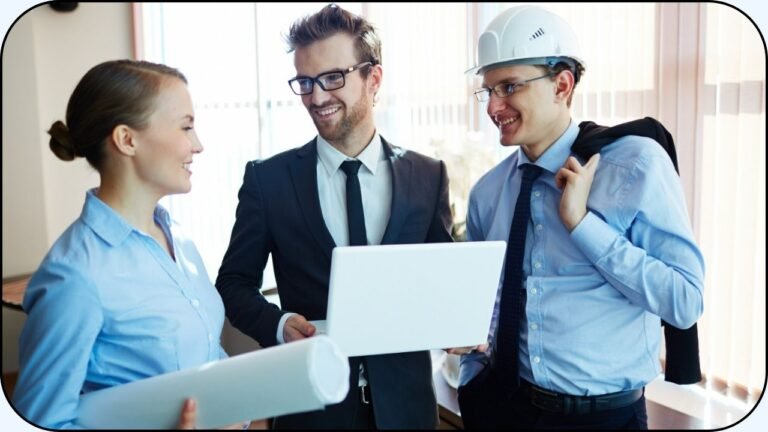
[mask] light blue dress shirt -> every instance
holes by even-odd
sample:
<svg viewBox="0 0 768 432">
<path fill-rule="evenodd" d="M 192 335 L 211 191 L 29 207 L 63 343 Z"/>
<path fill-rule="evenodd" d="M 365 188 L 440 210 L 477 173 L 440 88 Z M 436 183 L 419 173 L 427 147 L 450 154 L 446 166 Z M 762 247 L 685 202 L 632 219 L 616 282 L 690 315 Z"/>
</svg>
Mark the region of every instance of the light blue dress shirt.
<svg viewBox="0 0 768 432">
<path fill-rule="evenodd" d="M 227 356 L 219 344 L 224 316 L 223 304 L 207 274 L 200 256 L 191 240 L 183 236 L 164 208 L 156 206 L 154 217 L 173 247 L 175 261 L 153 237 L 134 228 L 95 195 L 92 190 L 87 192 L 82 215 L 57 240 L 30 281 L 24 297 L 23 307 L 28 316 L 20 338 L 20 372 L 13 399 L 14 405 L 24 417 L 36 424 L 55 429 L 80 427 L 76 424 L 80 394 L 161 374 L 198 366 Z"/>
<path fill-rule="evenodd" d="M 564 134 L 534 163 L 544 170 L 533 186 L 531 198 L 531 219 L 528 226 L 523 268 L 524 287 L 527 291 L 526 322 L 521 327 L 519 358 L 521 378 L 553 391 L 574 395 L 597 395 L 643 387 L 660 373 L 659 354 L 661 334 L 660 318 L 679 328 L 690 328 L 703 313 L 704 259 L 694 240 L 680 180 L 662 146 L 651 139 L 637 136 L 624 137 L 603 149 L 587 203 L 588 214 L 570 234 L 563 224 L 557 211 L 562 194 L 555 184 L 555 174 L 565 163 L 580 128 L 572 121 Z M 471 191 L 467 220 L 468 240 L 507 240 L 522 176 L 520 166 L 531 162 L 519 149 L 482 177 Z M 461 383 L 467 383 L 488 360 L 488 354 L 472 353 L 462 358 Z M 492 346 L 498 322 L 499 294 L 488 338 Z"/>
</svg>

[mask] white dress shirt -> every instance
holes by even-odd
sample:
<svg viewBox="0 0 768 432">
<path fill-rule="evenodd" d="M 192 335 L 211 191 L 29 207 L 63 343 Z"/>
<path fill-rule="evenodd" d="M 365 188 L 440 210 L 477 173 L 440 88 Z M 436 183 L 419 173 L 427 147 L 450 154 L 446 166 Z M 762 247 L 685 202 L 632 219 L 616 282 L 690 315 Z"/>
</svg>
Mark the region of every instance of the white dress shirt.
<svg viewBox="0 0 768 432">
<path fill-rule="evenodd" d="M 366 232 L 369 245 L 376 245 L 381 243 L 390 216 L 392 195 L 392 177 L 390 165 L 383 150 L 380 136 L 376 134 L 370 143 L 356 158 L 362 165 L 358 174 L 361 190 Z M 345 160 L 353 160 L 334 148 L 323 137 L 318 136 L 317 143 L 318 156 L 317 171 L 318 192 L 324 221 L 337 246 L 349 246 L 349 241 L 346 198 L 346 174 L 339 168 Z"/>
</svg>

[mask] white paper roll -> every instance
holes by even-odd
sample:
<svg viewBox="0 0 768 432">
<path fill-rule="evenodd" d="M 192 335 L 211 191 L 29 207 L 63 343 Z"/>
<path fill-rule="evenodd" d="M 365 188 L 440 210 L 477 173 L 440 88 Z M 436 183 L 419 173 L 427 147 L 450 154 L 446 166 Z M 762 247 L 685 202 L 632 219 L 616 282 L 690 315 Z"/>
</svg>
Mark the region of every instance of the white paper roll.
<svg viewBox="0 0 768 432">
<path fill-rule="evenodd" d="M 173 428 L 176 424 L 185 398 L 195 398 L 198 408 L 197 428 L 213 428 L 240 422 L 321 409 L 326 405 L 341 402 L 349 391 L 349 367 L 347 358 L 328 337 L 320 335 L 307 339 L 257 351 L 206 364 L 196 368 L 162 375 L 86 394 L 80 398 L 78 423 L 86 427 L 102 429 Z"/>
</svg>

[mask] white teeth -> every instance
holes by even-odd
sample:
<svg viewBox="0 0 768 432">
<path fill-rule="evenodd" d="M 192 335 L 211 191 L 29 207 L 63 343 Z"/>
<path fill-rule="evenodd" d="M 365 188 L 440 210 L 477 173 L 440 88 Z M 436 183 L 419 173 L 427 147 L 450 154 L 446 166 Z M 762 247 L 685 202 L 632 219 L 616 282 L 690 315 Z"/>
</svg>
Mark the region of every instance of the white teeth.
<svg viewBox="0 0 768 432">
<path fill-rule="evenodd" d="M 498 122 L 500 128 L 501 127 L 510 124 L 518 120 L 520 118 L 518 117 L 512 117 Z"/>
<path fill-rule="evenodd" d="M 329 109 L 317 111 L 318 114 L 322 116 L 326 116 L 334 113 L 340 110 L 340 108 L 339 107 L 335 107 Z"/>
<path fill-rule="evenodd" d="M 184 163 L 182 166 L 185 170 L 190 171 L 190 167 L 191 163 Z"/>
</svg>

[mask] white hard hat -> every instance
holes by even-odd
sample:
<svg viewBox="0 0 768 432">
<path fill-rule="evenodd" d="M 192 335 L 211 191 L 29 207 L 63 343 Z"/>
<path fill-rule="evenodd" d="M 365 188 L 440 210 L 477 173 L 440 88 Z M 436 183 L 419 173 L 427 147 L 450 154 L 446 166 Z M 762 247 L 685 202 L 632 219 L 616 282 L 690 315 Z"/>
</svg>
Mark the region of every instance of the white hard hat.
<svg viewBox="0 0 768 432">
<path fill-rule="evenodd" d="M 544 65 L 553 66 L 562 60 L 574 66 L 573 61 L 585 66 L 576 34 L 570 26 L 559 16 L 541 7 L 527 5 L 509 8 L 492 20 L 480 37 L 478 43 L 476 66 L 468 70 L 467 73 L 482 73 L 490 68 L 506 65 L 517 64 Z"/>
</svg>

